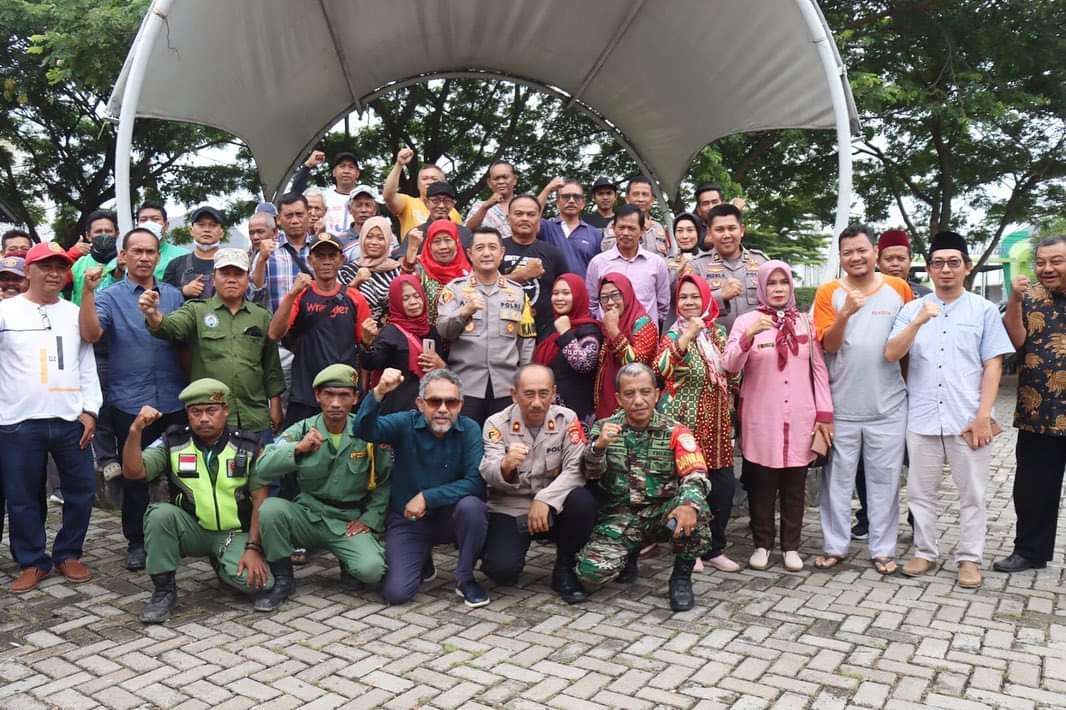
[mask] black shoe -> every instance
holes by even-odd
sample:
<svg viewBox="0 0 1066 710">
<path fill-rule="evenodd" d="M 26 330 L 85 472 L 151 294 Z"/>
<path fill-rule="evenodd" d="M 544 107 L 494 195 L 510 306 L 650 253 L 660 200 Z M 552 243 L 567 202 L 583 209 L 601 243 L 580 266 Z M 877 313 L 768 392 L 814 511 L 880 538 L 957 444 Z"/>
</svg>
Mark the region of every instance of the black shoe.
<svg viewBox="0 0 1066 710">
<path fill-rule="evenodd" d="M 690 610 L 695 606 L 695 600 L 692 585 L 691 576 L 694 565 L 694 560 L 683 560 L 675 557 L 673 572 L 669 580 L 669 599 L 671 609 L 676 612 Z"/>
<path fill-rule="evenodd" d="M 420 574 L 422 583 L 425 583 L 434 580 L 437 576 L 437 571 L 431 554 L 424 563 Z"/>
<path fill-rule="evenodd" d="M 294 590 L 295 583 L 291 559 L 285 558 L 268 564 L 274 579 L 274 584 L 271 589 L 260 594 L 254 602 L 254 609 L 258 611 L 269 612 L 280 608 L 291 595 Z"/>
<path fill-rule="evenodd" d="M 616 579 L 619 584 L 632 584 L 639 578 L 638 563 L 639 551 L 634 551 L 627 559 L 625 567 Z"/>
<path fill-rule="evenodd" d="M 143 544 L 139 544 L 130 546 L 127 553 L 126 569 L 130 571 L 137 571 L 145 569 L 146 565 L 146 551 Z"/>
<path fill-rule="evenodd" d="M 851 540 L 864 541 L 869 538 L 869 532 L 868 525 L 860 523 L 858 523 L 851 528 Z"/>
<path fill-rule="evenodd" d="M 343 589 L 350 592 L 360 592 L 365 590 L 365 584 L 349 573 L 342 565 L 340 571 L 340 582 Z"/>
<path fill-rule="evenodd" d="M 140 617 L 142 622 L 146 624 L 157 624 L 162 623 L 168 619 L 177 602 L 177 592 L 174 572 L 150 575 L 154 586 L 154 591 L 149 601 L 145 604 Z"/>
<path fill-rule="evenodd" d="M 490 599 L 487 593 L 481 585 L 475 580 L 471 580 L 459 583 L 455 591 L 457 595 L 463 598 L 466 606 L 473 608 L 484 606 L 490 603 Z"/>
<path fill-rule="evenodd" d="M 1044 569 L 1046 566 L 1046 562 L 1037 562 L 1031 561 L 1016 552 L 1014 552 L 1003 560 L 998 560 L 993 563 L 993 570 L 1005 573 L 1014 573 L 1024 571 L 1030 569 Z"/>
<path fill-rule="evenodd" d="M 558 593 L 563 601 L 568 604 L 577 604 L 585 601 L 589 598 L 576 575 L 572 561 L 568 564 L 564 561 L 556 561 L 552 576 L 552 589 Z"/>
</svg>

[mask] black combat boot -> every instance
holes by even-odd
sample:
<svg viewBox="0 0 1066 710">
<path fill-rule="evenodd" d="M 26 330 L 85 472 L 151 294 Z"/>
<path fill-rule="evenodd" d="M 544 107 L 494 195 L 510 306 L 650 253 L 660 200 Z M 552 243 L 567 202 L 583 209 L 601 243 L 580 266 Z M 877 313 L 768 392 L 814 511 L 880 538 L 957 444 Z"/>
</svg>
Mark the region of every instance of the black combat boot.
<svg viewBox="0 0 1066 710">
<path fill-rule="evenodd" d="M 615 580 L 621 584 L 630 584 L 636 581 L 639 575 L 638 570 L 638 566 L 639 550 L 635 550 L 627 559 L 623 570 Z"/>
<path fill-rule="evenodd" d="M 268 564 L 274 579 L 274 586 L 269 590 L 262 593 L 255 599 L 254 610 L 267 612 L 277 610 L 291 595 L 295 587 L 293 565 L 290 558 L 285 558 Z"/>
<path fill-rule="evenodd" d="M 684 560 L 679 557 L 675 557 L 674 566 L 669 582 L 669 597 L 671 609 L 676 612 L 693 609 L 695 601 L 691 578 L 695 560 Z"/>
<path fill-rule="evenodd" d="M 586 601 L 588 597 L 581 584 L 574 569 L 576 561 L 573 555 L 567 556 L 557 556 L 552 575 L 552 589 L 558 593 L 563 601 L 569 604 L 576 604 Z"/>
<path fill-rule="evenodd" d="M 141 614 L 141 621 L 146 624 L 156 624 L 165 622 L 169 618 L 170 613 L 177 603 L 177 591 L 174 571 L 165 573 L 151 575 L 151 579 L 154 585 L 154 591 L 151 597 L 144 607 Z"/>
</svg>

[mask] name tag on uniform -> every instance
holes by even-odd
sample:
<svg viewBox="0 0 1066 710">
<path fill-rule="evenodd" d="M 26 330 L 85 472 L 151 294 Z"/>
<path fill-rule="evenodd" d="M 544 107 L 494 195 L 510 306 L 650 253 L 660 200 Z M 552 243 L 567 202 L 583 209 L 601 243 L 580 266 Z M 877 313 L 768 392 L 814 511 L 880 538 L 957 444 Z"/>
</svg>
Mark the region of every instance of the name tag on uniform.
<svg viewBox="0 0 1066 710">
<path fill-rule="evenodd" d="M 178 459 L 178 473 L 196 473 L 196 468 L 197 458 L 195 454 L 179 454 Z"/>
</svg>

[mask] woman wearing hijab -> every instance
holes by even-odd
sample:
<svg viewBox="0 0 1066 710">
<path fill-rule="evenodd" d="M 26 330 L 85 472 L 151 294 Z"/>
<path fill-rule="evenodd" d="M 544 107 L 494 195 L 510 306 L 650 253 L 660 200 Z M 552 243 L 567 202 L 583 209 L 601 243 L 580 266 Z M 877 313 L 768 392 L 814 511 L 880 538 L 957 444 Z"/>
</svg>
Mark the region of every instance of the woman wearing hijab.
<svg viewBox="0 0 1066 710">
<path fill-rule="evenodd" d="M 446 285 L 457 278 L 468 275 L 472 270 L 465 253 L 460 244 L 459 232 L 455 223 L 449 220 L 436 220 L 429 225 L 425 236 L 426 244 L 425 249 L 421 248 L 422 241 L 408 238 L 408 250 L 402 266 L 405 272 L 416 274 L 427 297 L 429 322 L 435 323 L 437 316 L 437 305 L 440 291 Z"/>
<path fill-rule="evenodd" d="M 748 563 L 753 569 L 766 569 L 773 544 L 775 502 L 781 501 L 781 546 L 787 571 L 799 571 L 804 565 L 798 552 L 804 508 L 806 471 L 816 455 L 812 448 L 816 441 L 831 443 L 833 410 L 826 367 L 809 319 L 797 311 L 790 266 L 774 259 L 761 265 L 758 271 L 758 309 L 739 316 L 732 327 L 724 356 L 724 367 L 730 372 L 743 372 L 739 409 L 744 480 L 748 493 L 753 540 L 756 548 Z"/>
<path fill-rule="evenodd" d="M 664 380 L 665 386 L 657 408 L 686 425 L 693 433 L 706 461 L 711 490 L 708 502 L 712 512 L 712 549 L 703 557 L 710 565 L 722 571 L 737 572 L 740 566 L 724 554 L 726 526 L 731 512 L 734 482 L 730 409 L 731 397 L 731 378 L 723 366 L 722 355 L 725 345 L 724 329 L 714 323 L 719 311 L 706 280 L 693 274 L 685 274 L 680 277 L 675 294 L 677 318 L 661 339 L 654 367 Z"/>
<path fill-rule="evenodd" d="M 658 340 L 658 328 L 636 297 L 630 280 L 621 273 L 608 273 L 599 282 L 599 301 L 603 314 L 601 326 L 605 341 L 601 347 L 595 385 L 595 418 L 600 419 L 610 416 L 617 408 L 616 377 L 618 371 L 627 364 L 639 361 L 651 367 Z"/>
<path fill-rule="evenodd" d="M 555 376 L 558 403 L 573 410 L 585 425 L 591 425 L 595 411 L 594 380 L 590 376 L 596 369 L 604 336 L 590 312 L 587 289 L 583 278 L 575 274 L 564 274 L 557 278 L 552 287 L 551 300 L 554 316 L 554 330 L 538 344 L 534 352 L 533 361 L 549 367 Z"/>
<path fill-rule="evenodd" d="M 678 248 L 677 254 L 667 260 L 672 285 L 676 282 L 679 274 L 683 273 L 687 264 L 703 253 L 700 247 L 703 240 L 704 230 L 702 225 L 696 216 L 686 212 L 676 216 L 674 222 L 674 235 Z"/>
<path fill-rule="evenodd" d="M 418 279 L 408 274 L 401 274 L 391 282 L 388 289 L 388 322 L 380 331 L 369 348 L 361 347 L 360 364 L 364 369 L 376 371 L 392 368 L 400 370 L 404 377 L 402 384 L 387 395 L 381 404 L 382 414 L 415 409 L 420 377 L 431 370 L 446 366 L 439 353 L 441 342 L 427 315 L 427 300 Z M 428 340 L 434 344 L 432 349 L 424 348 Z"/>
<path fill-rule="evenodd" d="M 386 217 L 376 216 L 366 219 L 359 233 L 360 256 L 355 260 L 341 267 L 337 277 L 343 286 L 352 285 L 366 298 L 374 318 L 378 323 L 382 323 L 382 316 L 387 312 L 389 285 L 401 272 L 400 263 L 389 256 L 389 249 L 394 239 L 390 221 Z"/>
</svg>

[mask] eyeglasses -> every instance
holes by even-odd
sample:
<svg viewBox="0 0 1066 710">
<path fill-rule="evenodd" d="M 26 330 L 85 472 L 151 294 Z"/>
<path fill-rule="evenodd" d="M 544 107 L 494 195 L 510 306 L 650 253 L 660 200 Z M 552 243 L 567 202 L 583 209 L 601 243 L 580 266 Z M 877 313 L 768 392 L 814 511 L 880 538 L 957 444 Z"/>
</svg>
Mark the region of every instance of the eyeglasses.
<svg viewBox="0 0 1066 710">
<path fill-rule="evenodd" d="M 558 196 L 561 201 L 572 202 L 577 202 L 583 200 L 584 198 L 583 194 L 579 193 L 569 193 L 565 194 L 559 194 Z"/>
<path fill-rule="evenodd" d="M 442 405 L 446 406 L 449 409 L 453 409 L 457 408 L 461 405 L 462 400 L 458 398 L 449 398 L 431 397 L 423 400 L 431 409 L 436 410 L 440 409 Z"/>
<path fill-rule="evenodd" d="M 42 327 L 38 328 L 9 329 L 7 328 L 0 330 L 0 332 L 44 332 L 52 330 L 52 326 L 48 315 L 45 311 L 43 306 L 38 306 L 37 309 L 38 313 L 41 318 Z"/>
<path fill-rule="evenodd" d="M 963 259 L 955 257 L 957 258 L 943 259 L 935 259 L 929 264 L 933 270 L 941 270 L 946 266 L 953 270 L 960 268 L 963 264 Z"/>
<path fill-rule="evenodd" d="M 197 406 L 188 407 L 187 412 L 190 418 L 196 419 L 205 416 L 213 417 L 219 415 L 222 411 L 222 406 L 218 405 L 209 405 L 201 407 Z"/>
<path fill-rule="evenodd" d="M 601 301 L 607 301 L 622 302 L 624 299 L 623 294 L 619 291 L 612 292 L 601 293 L 600 298 Z"/>
</svg>

